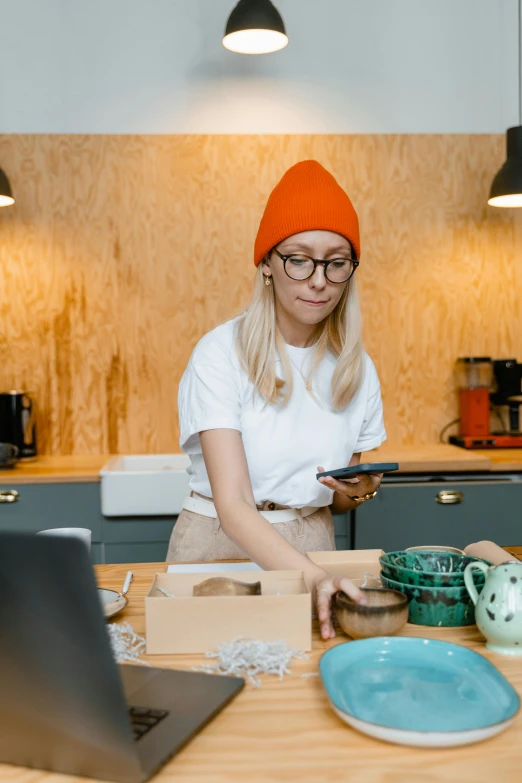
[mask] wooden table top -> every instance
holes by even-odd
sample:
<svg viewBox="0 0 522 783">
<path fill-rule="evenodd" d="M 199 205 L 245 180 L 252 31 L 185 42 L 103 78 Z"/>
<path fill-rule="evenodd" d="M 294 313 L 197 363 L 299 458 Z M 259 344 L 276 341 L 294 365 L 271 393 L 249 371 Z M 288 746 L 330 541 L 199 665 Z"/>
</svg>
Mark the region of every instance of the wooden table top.
<svg viewBox="0 0 522 783">
<path fill-rule="evenodd" d="M 522 765 L 522 713 L 517 716 L 513 725 L 499 736 L 475 745 L 447 750 L 416 749 L 392 745 L 369 738 L 346 726 L 330 708 L 319 677 L 301 678 L 302 674 L 316 672 L 320 654 L 333 645 L 347 641 L 345 636 L 330 642 L 323 642 L 315 630 L 313 648 L 308 661 L 294 662 L 291 675 L 281 680 L 265 676 L 259 690 L 247 685 L 242 693 L 176 757 L 161 770 L 153 780 L 163 783 L 288 783 L 417 783 L 478 783 L 487 782 L 512 783 L 520 781 Z M 165 563 L 152 564 L 108 565 L 96 567 L 99 586 L 120 590 L 127 570 L 132 570 L 135 575 L 128 594 L 129 603 L 125 611 L 113 619 L 116 623 L 128 620 L 136 631 L 143 634 L 145 628 L 144 599 L 155 573 L 165 571 Z M 496 655 L 486 650 L 482 636 L 475 626 L 456 629 L 437 629 L 407 625 L 401 635 L 439 639 L 462 644 L 484 655 L 502 672 L 522 696 L 522 659 Z M 0 764 L 0 783 L 71 783 L 85 779 Z M 201 663 L 203 656 L 142 656 L 154 666 L 182 669 Z"/>
<path fill-rule="evenodd" d="M 468 472 L 488 471 L 497 472 L 522 472 L 522 449 L 476 450 L 466 450 L 452 445 L 436 444 L 394 447 L 386 443 L 378 449 L 363 454 L 362 462 L 375 461 L 399 462 L 401 473 Z M 31 461 L 21 462 L 12 468 L 0 470 L 0 486 L 41 483 L 91 482 L 96 483 L 100 481 L 99 472 L 111 456 L 109 454 L 95 455 L 41 456 Z"/>
</svg>

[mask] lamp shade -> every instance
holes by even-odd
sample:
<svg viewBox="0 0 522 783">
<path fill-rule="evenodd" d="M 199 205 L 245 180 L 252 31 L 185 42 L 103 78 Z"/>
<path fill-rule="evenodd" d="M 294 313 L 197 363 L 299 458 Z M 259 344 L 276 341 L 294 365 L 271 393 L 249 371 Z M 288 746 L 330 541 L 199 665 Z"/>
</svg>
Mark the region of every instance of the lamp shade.
<svg viewBox="0 0 522 783">
<path fill-rule="evenodd" d="M 0 171 L 0 207 L 8 206 L 13 204 L 15 200 L 12 195 L 10 184 L 5 174 L 1 168 Z"/>
<path fill-rule="evenodd" d="M 223 40 L 224 47 L 237 53 L 250 54 L 260 54 L 278 51 L 287 45 L 288 39 L 282 17 L 270 0 L 239 0 L 228 19 Z"/>
<path fill-rule="evenodd" d="M 498 207 L 522 207 L 522 125 L 512 127 L 507 130 L 507 159 L 496 175 L 492 184 L 488 204 Z"/>
</svg>

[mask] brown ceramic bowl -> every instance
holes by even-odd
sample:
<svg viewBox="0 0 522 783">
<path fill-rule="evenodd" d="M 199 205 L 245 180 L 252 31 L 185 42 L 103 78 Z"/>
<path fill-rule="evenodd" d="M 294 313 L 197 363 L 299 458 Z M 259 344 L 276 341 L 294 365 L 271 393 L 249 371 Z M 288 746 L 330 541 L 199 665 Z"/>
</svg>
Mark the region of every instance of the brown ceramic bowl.
<svg viewBox="0 0 522 783">
<path fill-rule="evenodd" d="M 334 603 L 336 615 L 342 630 L 348 635 L 355 639 L 371 637 L 392 635 L 398 632 L 406 622 L 408 618 L 408 598 L 402 593 L 396 590 L 383 588 L 361 588 L 365 595 L 366 605 L 356 604 L 349 596 L 341 592 L 336 594 Z"/>
</svg>

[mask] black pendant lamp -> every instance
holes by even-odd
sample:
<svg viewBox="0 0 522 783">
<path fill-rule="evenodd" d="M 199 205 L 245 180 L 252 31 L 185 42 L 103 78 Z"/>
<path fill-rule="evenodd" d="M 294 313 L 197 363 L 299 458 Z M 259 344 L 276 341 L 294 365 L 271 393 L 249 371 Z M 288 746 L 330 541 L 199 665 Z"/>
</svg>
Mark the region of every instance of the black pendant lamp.
<svg viewBox="0 0 522 783">
<path fill-rule="evenodd" d="M 14 200 L 11 189 L 10 184 L 5 174 L 1 168 L 0 170 L 0 207 L 10 206 L 10 205 L 14 204 Z"/>
<path fill-rule="evenodd" d="M 518 0 L 518 61 L 519 71 L 518 75 L 519 87 L 519 125 L 507 129 L 507 157 L 505 162 L 494 178 L 491 188 L 488 204 L 492 206 L 505 208 L 514 207 L 522 208 L 522 14 L 521 10 L 522 0 Z"/>
<path fill-rule="evenodd" d="M 224 37 L 222 42 L 224 47 L 234 52 L 245 54 L 263 54 L 277 51 L 285 47 L 289 43 L 282 17 L 270 0 L 239 0 L 228 19 Z"/>
</svg>

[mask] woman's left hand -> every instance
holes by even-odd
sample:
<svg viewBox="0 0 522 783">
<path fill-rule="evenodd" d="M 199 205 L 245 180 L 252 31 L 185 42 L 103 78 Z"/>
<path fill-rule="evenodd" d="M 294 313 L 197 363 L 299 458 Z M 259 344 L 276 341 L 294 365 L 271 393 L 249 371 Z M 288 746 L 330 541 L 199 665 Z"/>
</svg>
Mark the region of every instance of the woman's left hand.
<svg viewBox="0 0 522 783">
<path fill-rule="evenodd" d="M 323 477 L 319 479 L 319 482 L 349 499 L 356 497 L 360 497 L 373 492 L 379 488 L 383 474 L 370 475 L 360 474 L 352 479 L 339 480 L 332 477 Z M 325 472 L 324 467 L 318 466 L 317 472 Z"/>
</svg>

